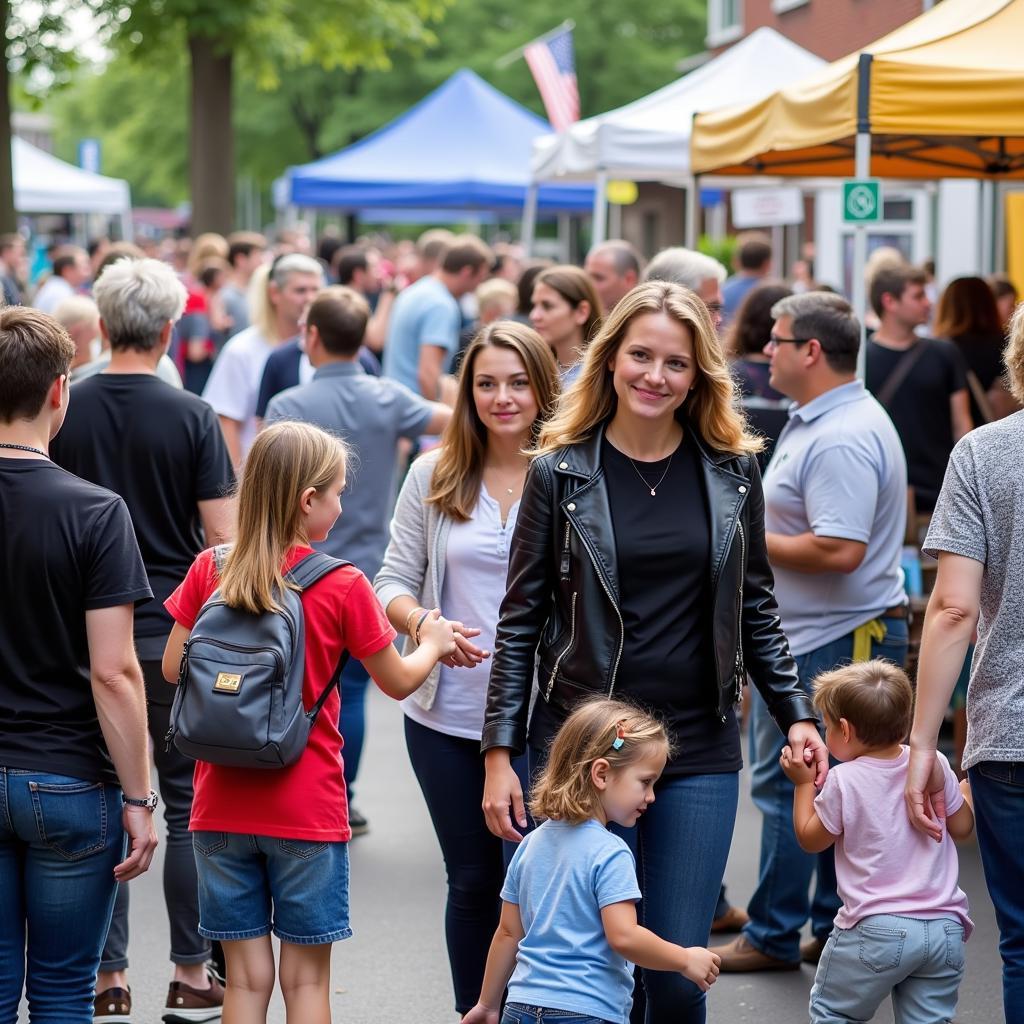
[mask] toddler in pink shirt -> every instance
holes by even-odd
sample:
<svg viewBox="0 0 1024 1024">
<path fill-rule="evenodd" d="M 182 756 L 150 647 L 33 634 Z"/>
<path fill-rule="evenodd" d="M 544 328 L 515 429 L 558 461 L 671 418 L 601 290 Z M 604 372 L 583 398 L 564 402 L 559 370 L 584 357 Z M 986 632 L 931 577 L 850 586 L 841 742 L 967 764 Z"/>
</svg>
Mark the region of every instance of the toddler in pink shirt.
<svg viewBox="0 0 1024 1024">
<path fill-rule="evenodd" d="M 902 743 L 912 722 L 913 690 L 904 672 L 888 661 L 876 660 L 845 666 L 816 678 L 814 702 L 826 725 L 826 742 L 833 757 L 842 762 L 829 772 L 819 794 L 814 789 L 815 768 L 794 759 L 788 746 L 783 749 L 780 765 L 795 786 L 793 820 L 796 836 L 803 850 L 819 853 L 834 844 L 838 890 L 843 903 L 817 969 L 809 1005 L 811 1024 L 870 1020 L 887 995 L 892 995 L 895 1024 L 935 1024 L 953 1019 L 964 962 L 963 946 L 972 929 L 966 896 L 958 885 L 958 859 L 952 840 L 966 838 L 973 830 L 973 813 L 945 757 L 939 756 L 945 777 L 946 829 L 939 843 L 912 828 L 903 802 L 909 751 Z"/>
</svg>

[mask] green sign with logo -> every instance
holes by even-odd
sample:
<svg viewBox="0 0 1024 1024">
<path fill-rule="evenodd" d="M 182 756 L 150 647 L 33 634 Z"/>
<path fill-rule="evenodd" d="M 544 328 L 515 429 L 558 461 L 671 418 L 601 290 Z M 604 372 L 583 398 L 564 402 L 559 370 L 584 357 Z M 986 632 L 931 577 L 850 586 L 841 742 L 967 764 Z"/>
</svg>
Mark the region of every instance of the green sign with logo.
<svg viewBox="0 0 1024 1024">
<path fill-rule="evenodd" d="M 882 205 L 880 181 L 876 179 L 852 179 L 843 182 L 843 219 L 845 223 L 873 223 L 882 221 Z"/>
</svg>

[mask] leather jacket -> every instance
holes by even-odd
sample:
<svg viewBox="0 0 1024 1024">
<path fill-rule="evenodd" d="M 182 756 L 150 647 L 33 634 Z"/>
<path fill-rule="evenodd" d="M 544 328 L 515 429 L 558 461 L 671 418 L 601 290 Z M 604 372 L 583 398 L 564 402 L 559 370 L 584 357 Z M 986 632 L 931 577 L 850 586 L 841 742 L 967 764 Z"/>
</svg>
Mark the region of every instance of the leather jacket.
<svg viewBox="0 0 1024 1024">
<path fill-rule="evenodd" d="M 525 749 L 530 690 L 537 660 L 539 695 L 564 717 L 581 697 L 614 694 L 625 632 L 618 602 L 619 576 L 610 507 L 600 458 L 603 424 L 588 440 L 535 458 L 527 475 L 511 549 L 506 595 L 501 606 L 483 730 L 482 750 L 504 746 L 517 753 Z M 707 693 L 708 713 L 723 721 L 730 706 L 738 702 L 748 670 L 783 733 L 796 721 L 816 719 L 811 701 L 799 684 L 796 666 L 781 628 L 765 543 L 763 491 L 755 457 L 712 450 L 690 427 L 686 429 L 701 456 L 710 523 L 714 680 Z"/>
</svg>

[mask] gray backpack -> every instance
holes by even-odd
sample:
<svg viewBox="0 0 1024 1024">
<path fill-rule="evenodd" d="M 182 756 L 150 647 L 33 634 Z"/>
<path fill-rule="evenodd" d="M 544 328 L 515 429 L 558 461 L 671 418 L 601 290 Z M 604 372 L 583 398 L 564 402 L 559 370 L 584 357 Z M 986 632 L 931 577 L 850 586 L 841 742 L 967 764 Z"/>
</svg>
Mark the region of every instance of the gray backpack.
<svg viewBox="0 0 1024 1024">
<path fill-rule="evenodd" d="M 284 576 L 300 590 L 286 589 L 278 598 L 282 610 L 255 614 L 227 606 L 218 589 L 202 605 L 183 651 L 166 740 L 188 757 L 222 766 L 272 769 L 286 767 L 298 760 L 307 744 L 310 731 L 327 698 L 339 682 L 349 652 L 344 652 L 326 689 L 307 713 L 302 698 L 305 657 L 304 618 L 300 593 L 331 572 L 349 563 L 315 551 L 295 564 Z M 229 548 L 223 545 L 213 551 L 220 570 Z"/>
</svg>

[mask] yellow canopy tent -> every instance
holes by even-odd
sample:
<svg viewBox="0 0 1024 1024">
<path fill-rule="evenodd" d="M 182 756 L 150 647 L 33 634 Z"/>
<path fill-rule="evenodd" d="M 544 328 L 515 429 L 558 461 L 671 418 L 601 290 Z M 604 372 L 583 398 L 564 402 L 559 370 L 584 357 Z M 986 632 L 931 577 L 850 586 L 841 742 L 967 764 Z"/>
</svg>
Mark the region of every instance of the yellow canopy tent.
<svg viewBox="0 0 1024 1024">
<path fill-rule="evenodd" d="M 864 177 L 915 178 L 962 177 L 1003 179 L 1024 178 L 1024 0 L 946 0 L 872 44 L 756 104 L 736 106 L 697 115 L 691 140 L 691 160 L 694 173 Z M 861 161 L 855 161 L 858 135 L 861 140 Z"/>
</svg>

